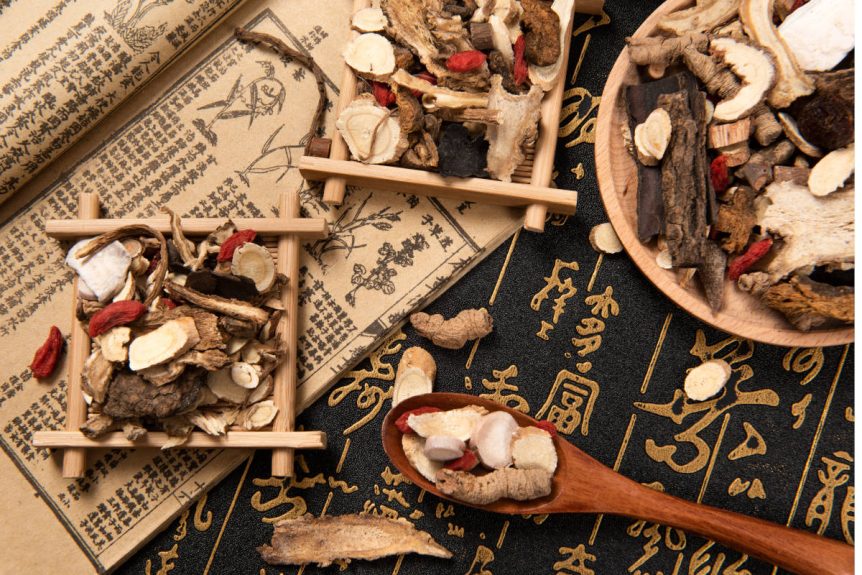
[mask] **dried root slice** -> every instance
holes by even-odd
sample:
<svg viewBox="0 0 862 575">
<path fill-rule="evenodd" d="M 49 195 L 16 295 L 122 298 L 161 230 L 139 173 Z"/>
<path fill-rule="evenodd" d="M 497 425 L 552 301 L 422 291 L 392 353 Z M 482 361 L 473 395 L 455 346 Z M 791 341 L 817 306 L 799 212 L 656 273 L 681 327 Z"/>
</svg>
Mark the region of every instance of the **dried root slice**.
<svg viewBox="0 0 862 575">
<path fill-rule="evenodd" d="M 447 320 L 440 314 L 429 315 L 423 312 L 414 313 L 410 317 L 411 324 L 420 336 L 430 339 L 435 345 L 448 349 L 460 349 L 469 341 L 484 337 L 493 331 L 493 319 L 485 308 L 463 310 L 454 317 Z"/>
<path fill-rule="evenodd" d="M 777 116 L 780 123 L 786 136 L 801 152 L 810 157 L 815 158 L 820 158 L 824 155 L 822 150 L 808 141 L 801 133 L 795 120 L 788 114 L 784 112 L 780 112 Z"/>
<path fill-rule="evenodd" d="M 487 19 L 491 29 L 493 48 L 500 52 L 506 62 L 510 66 L 514 64 L 514 52 L 509 34 L 508 28 L 501 18 L 497 14 L 493 14 Z"/>
<path fill-rule="evenodd" d="M 397 119 L 391 116 L 388 110 L 378 105 L 371 94 L 365 94 L 353 100 L 349 106 L 339 115 L 336 126 L 347 144 L 353 157 L 362 162 L 372 164 L 382 164 L 396 161 L 407 148 L 407 140 L 402 134 Z"/>
<path fill-rule="evenodd" d="M 810 193 L 808 187 L 796 185 L 787 181 L 769 185 L 764 196 L 770 202 L 758 223 L 763 231 L 782 238 L 782 242 L 777 248 L 775 257 L 768 263 L 767 270 L 773 284 L 797 270 L 825 264 L 851 262 L 855 260 L 854 241 L 855 228 L 854 221 L 854 192 L 852 188 L 834 192 L 825 197 L 818 197 Z"/>
<path fill-rule="evenodd" d="M 221 370 L 209 373 L 207 377 L 207 386 L 216 397 L 227 402 L 238 405 L 245 403 L 249 395 L 249 390 L 236 384 L 231 376 L 231 368 L 226 368 Z"/>
<path fill-rule="evenodd" d="M 649 166 L 656 166 L 663 157 L 671 138 L 672 128 L 670 117 L 665 109 L 657 108 L 648 116 L 646 120 L 635 128 L 633 141 L 636 148 L 638 159 L 642 164 Z"/>
<path fill-rule="evenodd" d="M 85 361 L 82 381 L 83 389 L 95 402 L 102 403 L 105 401 L 107 390 L 114 372 L 114 364 L 106 358 L 101 350 L 95 350 Z"/>
<path fill-rule="evenodd" d="M 275 283 L 276 273 L 273 258 L 269 251 L 266 247 L 251 242 L 247 242 L 235 250 L 231 263 L 231 272 L 235 275 L 249 278 L 254 281 L 256 289 L 260 292 L 265 292 Z"/>
<path fill-rule="evenodd" d="M 178 361 L 173 361 L 166 364 L 159 365 L 144 369 L 137 373 L 148 382 L 156 386 L 161 386 L 173 382 L 183 374 L 186 366 Z"/>
<path fill-rule="evenodd" d="M 165 363 L 187 352 L 201 340 L 194 321 L 190 316 L 170 321 L 148 334 L 135 338 L 130 345 L 128 350 L 129 368 L 133 371 L 138 371 L 153 366 Z"/>
<path fill-rule="evenodd" d="M 664 249 L 657 253 L 655 260 L 657 265 L 661 268 L 668 270 L 673 269 L 671 257 L 670 253 L 668 249 Z"/>
<path fill-rule="evenodd" d="M 366 33 L 360 35 L 347 44 L 344 50 L 343 55 L 345 62 L 359 74 L 375 78 L 386 76 L 395 71 L 395 57 L 393 45 L 383 35 L 372 33 Z"/>
<path fill-rule="evenodd" d="M 496 75 L 491 78 L 491 89 L 489 93 L 488 109 L 500 111 L 501 125 L 488 125 L 485 136 L 490 144 L 487 156 L 487 170 L 493 178 L 503 181 L 511 181 L 512 174 L 525 158 L 524 147 L 534 143 L 538 135 L 537 125 L 541 112 L 542 90 L 534 84 L 526 95 L 512 95 L 502 87 L 502 76 Z"/>
<path fill-rule="evenodd" d="M 207 434 L 215 436 L 220 436 L 225 434 L 229 426 L 233 424 L 236 420 L 238 415 L 238 409 L 227 409 L 200 411 L 196 411 L 186 414 L 188 420 Z"/>
<path fill-rule="evenodd" d="M 450 436 L 465 442 L 470 439 L 474 431 L 487 411 L 483 408 L 478 406 L 468 406 L 466 407 L 452 410 L 410 415 L 407 422 L 409 427 L 421 437 L 425 438 L 435 435 Z"/>
<path fill-rule="evenodd" d="M 185 415 L 178 415 L 161 420 L 162 429 L 168 434 L 168 440 L 162 445 L 161 450 L 165 450 L 182 445 L 187 442 L 195 425 L 191 423 Z"/>
<path fill-rule="evenodd" d="M 268 400 L 255 403 L 244 409 L 240 412 L 236 420 L 236 424 L 247 430 L 259 430 L 271 424 L 278 413 L 278 409 L 272 400 Z"/>
<path fill-rule="evenodd" d="M 468 472 L 443 469 L 438 472 L 436 478 L 436 487 L 444 494 L 457 500 L 476 505 L 486 505 L 504 498 L 522 501 L 543 497 L 550 494 L 552 485 L 552 474 L 543 469 L 527 469 L 505 468 L 480 476 Z"/>
<path fill-rule="evenodd" d="M 111 431 L 113 431 L 120 426 L 114 422 L 113 417 L 103 414 L 91 414 L 83 425 L 79 429 L 84 435 L 91 439 L 95 439 Z"/>
<path fill-rule="evenodd" d="M 783 313 L 793 326 L 803 331 L 829 324 L 841 323 L 852 324 L 854 320 L 854 288 L 845 286 L 835 286 L 813 281 L 805 277 L 794 277 L 789 281 L 776 284 L 765 290 L 761 298 L 766 305 Z"/>
<path fill-rule="evenodd" d="M 565 72 L 562 68 L 562 56 L 554 63 L 547 66 L 541 66 L 529 65 L 529 76 L 531 83 L 538 86 L 544 91 L 549 91 L 555 86 L 561 72 Z M 560 32 L 559 43 L 560 41 L 560 54 L 565 53 L 565 47 L 566 33 L 569 27 L 569 23 L 573 15 L 575 0 L 554 0 L 551 6 L 552 11 L 556 13 L 559 18 Z"/>
<path fill-rule="evenodd" d="M 123 326 L 119 326 L 111 329 L 94 339 L 98 344 L 105 359 L 112 362 L 126 362 L 128 355 L 127 345 L 131 338 L 131 328 Z"/>
<path fill-rule="evenodd" d="M 122 289 L 126 282 L 128 270 L 131 264 L 131 258 L 121 242 L 117 241 L 111 242 L 86 260 L 77 255 L 80 249 L 91 243 L 92 239 L 85 239 L 75 244 L 68 252 L 65 263 L 78 274 L 82 288 L 85 286 L 95 297 L 99 302 L 107 302 Z"/>
<path fill-rule="evenodd" d="M 734 96 L 724 99 L 715 106 L 714 115 L 715 120 L 722 122 L 733 122 L 751 113 L 754 108 L 763 101 L 767 93 L 774 86 L 776 75 L 772 59 L 768 53 L 755 46 L 738 42 L 730 38 L 725 37 L 713 39 L 710 44 L 711 50 L 720 56 L 724 61 L 741 80 L 742 86 Z"/>
<path fill-rule="evenodd" d="M 422 95 L 422 102 L 427 111 L 433 111 L 446 108 L 456 109 L 465 108 L 484 108 L 488 106 L 488 93 L 481 93 L 465 92 L 453 90 L 433 84 L 424 79 L 412 75 L 400 68 L 389 78 L 394 84 L 412 91 L 419 91 Z"/>
<path fill-rule="evenodd" d="M 517 430 L 512 441 L 511 449 L 514 466 L 520 469 L 542 469 L 551 474 L 555 472 L 558 462 L 558 458 L 552 437 L 548 432 L 537 427 L 524 427 Z"/>
<path fill-rule="evenodd" d="M 433 461 L 424 454 L 425 439 L 419 436 L 412 434 L 402 434 L 402 448 L 411 466 L 430 482 L 434 482 L 437 472 L 443 467 L 443 463 L 438 461 Z"/>
<path fill-rule="evenodd" d="M 274 377 L 268 374 L 261 382 L 247 397 L 247 403 L 252 404 L 259 402 L 271 396 L 274 388 Z"/>
<path fill-rule="evenodd" d="M 459 439 L 450 436 L 440 435 L 432 435 L 426 438 L 423 450 L 424 455 L 431 461 L 443 462 L 457 459 L 462 456 L 465 448 L 465 442 Z"/>
<path fill-rule="evenodd" d="M 775 62 L 776 80 L 768 95 L 768 101 L 774 108 L 785 108 L 798 98 L 805 96 L 814 92 L 815 86 L 811 78 L 800 69 L 793 56 L 780 36 L 772 22 L 772 0 L 741 0 L 739 8 L 740 17 L 750 37 L 761 46 L 771 53 Z"/>
<path fill-rule="evenodd" d="M 811 169 L 808 181 L 809 190 L 814 195 L 820 197 L 828 195 L 842 188 L 847 180 L 855 173 L 855 146 L 852 144 L 847 147 L 831 152 L 824 157 Z"/>
<path fill-rule="evenodd" d="M 436 376 L 436 363 L 430 353 L 420 347 L 411 347 L 404 352 L 398 366 L 393 388 L 392 407 L 410 397 L 432 392 L 434 380 Z"/>
<path fill-rule="evenodd" d="M 739 0 L 698 0 L 694 7 L 676 11 L 665 16 L 657 25 L 660 30 L 680 36 L 692 32 L 708 32 L 730 20 L 736 16 L 738 12 Z"/>
<path fill-rule="evenodd" d="M 236 362 L 230 368 L 230 373 L 232 381 L 237 385 L 246 389 L 255 389 L 259 383 L 259 373 L 257 368 L 249 363 L 241 362 Z"/>
<path fill-rule="evenodd" d="M 811 0 L 793 11 L 782 23 L 777 31 L 801 68 L 808 71 L 824 71 L 831 70 L 840 63 L 855 46 L 853 14 L 855 0 Z"/>
<path fill-rule="evenodd" d="M 165 290 L 174 301 L 185 301 L 196 306 L 224 315 L 231 316 L 227 318 L 220 318 L 219 323 L 225 330 L 234 335 L 243 336 L 247 334 L 249 330 L 254 330 L 258 329 L 269 321 L 271 315 L 264 310 L 244 302 L 212 295 L 206 295 L 173 282 L 165 282 Z M 240 322 L 230 321 L 231 318 Z M 224 327 L 223 323 L 229 324 Z M 249 322 L 254 325 L 250 326 Z"/>
<path fill-rule="evenodd" d="M 353 28 L 361 32 L 377 32 L 384 31 L 388 23 L 386 16 L 380 8 L 368 7 L 355 12 L 351 20 L 351 24 Z"/>
<path fill-rule="evenodd" d="M 118 293 L 112 298 L 112 302 L 125 301 L 129 301 L 135 299 L 136 291 L 136 281 L 135 274 L 130 270 L 127 275 L 125 283 Z"/>
<path fill-rule="evenodd" d="M 688 399 L 695 401 L 704 401 L 717 395 L 724 387 L 730 378 L 732 371 L 731 367 L 726 361 L 719 359 L 712 359 L 705 362 L 689 371 L 685 378 L 684 389 Z"/>
<path fill-rule="evenodd" d="M 476 449 L 479 459 L 484 466 L 493 469 L 500 469 L 512 465 L 512 438 L 519 428 L 517 423 L 511 415 L 504 411 L 495 411 L 483 417 L 471 435 L 470 442 Z"/>
<path fill-rule="evenodd" d="M 271 544 L 257 548 L 265 562 L 272 564 L 291 565 L 314 563 L 324 568 L 339 560 L 348 560 L 352 559 L 371 560 L 387 556 L 414 553 L 448 559 L 453 555 L 428 534 L 418 530 L 405 519 L 393 519 L 370 515 L 351 515 L 315 517 L 306 515 L 300 518 L 284 520 L 276 524 Z"/>
</svg>

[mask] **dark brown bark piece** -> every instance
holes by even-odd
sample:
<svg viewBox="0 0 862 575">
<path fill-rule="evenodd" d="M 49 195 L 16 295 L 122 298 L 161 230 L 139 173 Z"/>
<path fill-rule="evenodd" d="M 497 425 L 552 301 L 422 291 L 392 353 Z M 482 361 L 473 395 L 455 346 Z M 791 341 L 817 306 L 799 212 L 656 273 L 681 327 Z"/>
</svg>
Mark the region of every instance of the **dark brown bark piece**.
<svg viewBox="0 0 862 575">
<path fill-rule="evenodd" d="M 254 281 L 246 277 L 221 274 L 217 274 L 208 270 L 197 270 L 187 275 L 186 287 L 207 295 L 217 295 L 221 297 L 247 301 L 258 295 Z"/>
<path fill-rule="evenodd" d="M 722 305 L 725 282 L 724 280 L 727 261 L 727 254 L 712 241 L 705 241 L 702 248 L 703 258 L 702 264 L 698 267 L 697 272 L 707 300 L 714 312 L 720 311 Z"/>
<path fill-rule="evenodd" d="M 844 147 L 854 141 L 854 84 L 855 68 L 820 74 L 815 77 L 816 92 L 801 103 L 794 106 L 795 114 L 800 132 L 810 143 L 829 151 Z"/>
<path fill-rule="evenodd" d="M 748 162 L 737 171 L 737 175 L 745 179 L 754 190 L 758 192 L 771 182 L 773 177 L 773 168 L 790 160 L 796 149 L 793 143 L 788 140 L 782 140 L 770 146 L 752 154 Z"/>
<path fill-rule="evenodd" d="M 716 232 L 728 235 L 721 240 L 721 248 L 730 253 L 740 253 L 746 249 L 753 227 L 758 223 L 753 204 L 756 194 L 752 188 L 740 185 L 734 193 L 729 203 L 721 204 L 715 226 Z"/>
<path fill-rule="evenodd" d="M 504 89 L 509 92 L 515 94 L 523 93 L 527 91 L 529 87 L 527 82 L 520 86 L 516 85 L 514 79 L 514 73 L 512 68 L 506 60 L 502 53 L 496 50 L 492 50 L 489 54 L 488 61 L 489 70 L 494 74 L 499 74 L 503 80 L 502 84 Z"/>
<path fill-rule="evenodd" d="M 657 105 L 667 111 L 671 119 L 672 136 L 662 163 L 662 193 L 665 214 L 664 233 L 674 267 L 698 267 L 702 262 L 702 249 L 706 233 L 706 216 L 707 212 L 705 182 L 700 182 L 695 164 L 697 160 L 697 146 L 700 141 L 697 124 L 689 108 L 689 93 L 684 91 L 659 96 Z"/>
<path fill-rule="evenodd" d="M 560 36 L 560 22 L 559 17 L 551 8 L 551 2 L 544 0 L 521 0 L 521 5 L 524 10 L 522 21 L 525 31 L 524 37 L 525 41 L 525 57 L 527 61 L 538 66 L 548 66 L 554 64 L 561 55 Z"/>
<path fill-rule="evenodd" d="M 160 386 L 156 386 L 144 380 L 141 376 L 131 373 L 123 373 L 114 378 L 108 388 L 107 400 L 103 408 L 103 414 L 116 418 L 143 418 L 147 417 L 164 418 L 191 408 L 198 400 L 203 383 L 202 370 L 187 371 L 180 380 Z"/>
<path fill-rule="evenodd" d="M 661 168 L 646 166 L 636 161 L 638 171 L 637 216 L 638 239 L 643 242 L 647 242 L 663 231 L 664 209 L 661 188 Z M 632 135 L 636 126 L 644 121 L 657 106 L 658 96 L 697 86 L 694 76 L 688 73 L 680 73 L 659 80 L 627 86 L 625 94 L 626 105 L 630 120 L 629 124 Z"/>
<path fill-rule="evenodd" d="M 794 327 L 803 331 L 829 324 L 843 323 L 852 324 L 854 317 L 854 288 L 844 286 L 833 286 L 823 283 L 816 282 L 806 277 L 795 276 L 788 281 L 779 283 L 767 289 L 761 298 L 766 305 L 781 312 Z"/>
</svg>

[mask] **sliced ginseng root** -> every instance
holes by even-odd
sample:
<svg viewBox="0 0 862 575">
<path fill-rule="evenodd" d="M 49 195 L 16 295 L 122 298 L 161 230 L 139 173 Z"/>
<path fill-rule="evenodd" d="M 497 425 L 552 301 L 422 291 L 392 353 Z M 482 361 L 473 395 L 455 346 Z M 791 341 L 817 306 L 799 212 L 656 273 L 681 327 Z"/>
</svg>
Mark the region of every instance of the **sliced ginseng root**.
<svg viewBox="0 0 862 575">
<path fill-rule="evenodd" d="M 433 357 L 425 350 L 420 347 L 411 347 L 404 352 L 398 366 L 393 388 L 392 407 L 410 397 L 432 392 L 437 368 Z"/>
<path fill-rule="evenodd" d="M 731 367 L 726 361 L 719 359 L 711 359 L 696 367 L 691 369 L 685 378 L 684 389 L 688 398 L 694 401 L 704 401 L 717 395 L 724 387 L 730 378 L 732 371 Z"/>
</svg>

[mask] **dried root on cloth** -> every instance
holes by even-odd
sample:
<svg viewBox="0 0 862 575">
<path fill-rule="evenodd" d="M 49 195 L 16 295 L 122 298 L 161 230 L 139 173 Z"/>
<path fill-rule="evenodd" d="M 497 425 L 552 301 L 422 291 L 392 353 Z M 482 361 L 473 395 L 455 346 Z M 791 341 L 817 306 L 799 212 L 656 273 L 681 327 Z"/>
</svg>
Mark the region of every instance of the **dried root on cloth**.
<svg viewBox="0 0 862 575">
<path fill-rule="evenodd" d="M 451 558 L 452 553 L 436 542 L 428 533 L 418 530 L 405 519 L 393 519 L 368 515 L 351 515 L 315 517 L 308 514 L 299 518 L 284 520 L 276 524 L 271 543 L 258 548 L 260 555 L 267 563 L 275 565 L 295 565 L 315 563 L 321 567 L 326 567 L 339 560 L 372 560 L 393 555 L 415 553 L 446 559 Z"/>
<path fill-rule="evenodd" d="M 286 354 L 273 329 L 282 313 L 276 300 L 287 279 L 275 272 L 272 256 L 264 246 L 256 243 L 254 230 L 238 230 L 229 220 L 197 244 L 185 238 L 179 217 L 169 211 L 173 233 L 169 240 L 147 226 L 129 226 L 77 244 L 69 251 L 69 264 L 79 273 L 80 297 L 94 297 L 80 302 L 80 319 L 88 325 L 93 347 L 84 367 L 83 390 L 90 410 L 82 431 L 91 438 L 121 428 L 129 439 L 137 439 L 149 429 L 166 431 L 172 438 L 169 446 L 181 445 L 195 426 L 212 435 L 222 435 L 233 425 L 243 429 L 260 429 L 271 424 L 278 410 L 271 401 L 272 373 Z M 109 298 L 114 291 L 113 300 L 97 304 L 94 298 Z"/>
<path fill-rule="evenodd" d="M 639 239 L 667 244 L 658 265 L 676 267 L 686 282 L 695 273 L 713 310 L 720 311 L 727 278 L 783 315 L 800 331 L 854 322 L 846 310 L 854 289 L 848 279 L 856 261 L 852 246 L 855 229 L 853 203 L 855 182 L 853 112 L 855 71 L 844 64 L 855 42 L 846 14 L 853 10 L 850 1 L 773 2 L 769 0 L 699 0 L 691 7 L 662 16 L 656 36 L 628 40 L 630 59 L 656 81 L 638 83 L 625 89 L 631 132 L 635 134 L 638 172 L 637 213 Z M 663 155 L 658 156 L 665 130 L 655 120 L 651 131 L 646 119 L 662 108 L 669 112 L 671 136 Z M 683 74 L 665 75 L 670 66 L 687 68 Z M 705 93 L 716 103 L 713 108 L 703 99 Z"/>
</svg>

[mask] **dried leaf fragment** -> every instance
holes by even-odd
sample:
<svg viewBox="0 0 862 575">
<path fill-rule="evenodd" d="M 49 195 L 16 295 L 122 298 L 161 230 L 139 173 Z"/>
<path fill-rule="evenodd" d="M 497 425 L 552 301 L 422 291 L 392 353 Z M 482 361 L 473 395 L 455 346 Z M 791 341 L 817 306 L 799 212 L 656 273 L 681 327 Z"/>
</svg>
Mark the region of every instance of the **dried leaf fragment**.
<svg viewBox="0 0 862 575">
<path fill-rule="evenodd" d="M 451 553 L 433 540 L 429 534 L 418 530 L 406 520 L 363 515 L 326 516 L 319 518 L 307 515 L 300 518 L 284 520 L 276 524 L 271 544 L 257 548 L 262 558 L 269 564 L 290 565 L 312 563 L 325 567 L 340 559 L 356 559 L 371 560 L 387 556 L 409 553 L 416 553 L 442 558 L 451 558 Z"/>
</svg>

